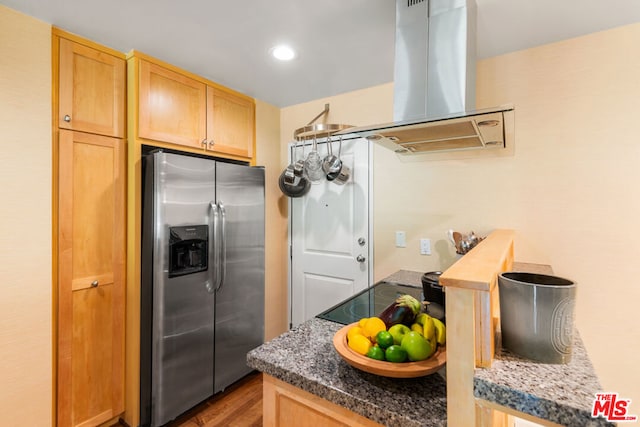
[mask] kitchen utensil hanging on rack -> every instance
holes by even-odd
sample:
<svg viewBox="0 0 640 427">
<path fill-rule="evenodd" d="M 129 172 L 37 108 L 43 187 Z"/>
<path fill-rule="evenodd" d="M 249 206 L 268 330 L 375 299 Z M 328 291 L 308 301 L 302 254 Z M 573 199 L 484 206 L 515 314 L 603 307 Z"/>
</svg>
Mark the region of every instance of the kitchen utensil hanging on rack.
<svg viewBox="0 0 640 427">
<path fill-rule="evenodd" d="M 317 141 L 314 136 L 311 151 L 305 160 L 304 166 L 307 176 L 310 181 L 315 182 L 319 181 L 325 177 L 322 167 L 322 160 L 317 150 Z"/>
<path fill-rule="evenodd" d="M 330 104 L 326 103 L 322 111 L 305 126 L 294 130 L 294 138 L 296 142 L 294 149 L 294 160 L 281 174 L 279 178 L 279 186 L 284 195 L 291 197 L 300 197 L 306 194 L 310 189 L 311 181 L 318 181 L 325 177 L 329 180 L 341 185 L 348 181 L 350 174 L 349 168 L 343 165 L 340 157 L 342 138 L 340 136 L 340 148 L 338 157 L 334 161 L 340 165 L 340 169 L 330 169 L 335 173 L 329 178 L 329 174 L 323 167 L 324 163 L 317 150 L 317 139 L 326 137 L 328 146 L 333 155 L 331 136 L 335 133 L 354 126 L 343 124 L 314 123 L 322 116 L 328 114 Z M 302 142 L 302 159 L 295 161 L 295 151 L 298 142 Z M 304 153 L 305 149 L 305 141 L 313 140 L 311 151 L 305 159 Z"/>
<path fill-rule="evenodd" d="M 327 180 L 331 181 L 339 185 L 343 185 L 349 180 L 350 176 L 350 168 L 343 163 L 341 159 L 342 142 L 342 138 L 340 135 L 339 142 L 339 149 L 336 163 L 336 167 L 329 173 L 327 173 Z"/>
<path fill-rule="evenodd" d="M 327 176 L 328 181 L 333 179 L 328 177 L 332 174 L 338 173 L 342 165 L 341 159 L 333 154 L 333 141 L 331 137 L 329 137 L 326 143 L 327 155 L 324 159 L 322 166 L 323 170 Z"/>
<path fill-rule="evenodd" d="M 289 197 L 301 197 L 309 192 L 311 184 L 305 175 L 303 167 L 304 160 L 296 160 L 295 151 L 294 149 L 294 157 L 291 164 L 282 172 L 279 178 L 279 187 L 283 194 Z M 304 159 L 304 145 L 302 156 Z"/>
</svg>

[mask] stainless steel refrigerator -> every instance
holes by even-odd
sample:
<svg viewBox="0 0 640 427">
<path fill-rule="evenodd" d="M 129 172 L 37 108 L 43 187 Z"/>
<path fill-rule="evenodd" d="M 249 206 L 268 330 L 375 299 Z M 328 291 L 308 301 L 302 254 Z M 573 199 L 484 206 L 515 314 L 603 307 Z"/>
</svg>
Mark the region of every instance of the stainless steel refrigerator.
<svg viewBox="0 0 640 427">
<path fill-rule="evenodd" d="M 143 156 L 142 246 L 141 255 L 141 426 L 161 426 L 251 372 L 246 363 L 246 353 L 264 342 L 264 169 L 180 154 L 157 151 Z"/>
</svg>

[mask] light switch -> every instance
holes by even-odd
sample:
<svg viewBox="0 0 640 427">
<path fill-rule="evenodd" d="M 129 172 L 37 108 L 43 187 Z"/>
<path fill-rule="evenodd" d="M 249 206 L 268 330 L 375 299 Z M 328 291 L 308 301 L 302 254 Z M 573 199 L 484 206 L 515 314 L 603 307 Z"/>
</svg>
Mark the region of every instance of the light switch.
<svg viewBox="0 0 640 427">
<path fill-rule="evenodd" d="M 396 247 L 406 247 L 406 236 L 404 231 L 396 231 Z"/>
<path fill-rule="evenodd" d="M 425 238 L 421 238 L 420 241 L 420 251 L 421 255 L 431 255 L 431 248 L 430 239 Z"/>
</svg>

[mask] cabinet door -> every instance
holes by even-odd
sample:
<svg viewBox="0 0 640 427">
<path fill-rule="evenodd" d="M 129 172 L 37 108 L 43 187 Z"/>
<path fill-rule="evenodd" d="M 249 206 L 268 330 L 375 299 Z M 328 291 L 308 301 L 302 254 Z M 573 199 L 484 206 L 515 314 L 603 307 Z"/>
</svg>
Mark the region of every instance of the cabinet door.
<svg viewBox="0 0 640 427">
<path fill-rule="evenodd" d="M 263 425 L 271 427 L 286 427 L 295 425 L 297 427 L 314 427 L 318 426 L 329 427 L 382 427 L 381 425 L 345 408 L 268 375 L 263 374 Z"/>
<path fill-rule="evenodd" d="M 61 130 L 59 140 L 59 212 L 58 343 L 58 426 L 95 426 L 111 419 L 124 411 L 125 232 L 125 162 L 123 141 L 119 139 L 83 133 Z"/>
<path fill-rule="evenodd" d="M 211 149 L 216 152 L 249 158 L 253 157 L 253 149 L 255 134 L 255 106 L 254 101 L 213 87 L 207 87 L 207 133 Z"/>
<path fill-rule="evenodd" d="M 139 113 L 138 136 L 142 138 L 183 145 L 195 148 L 203 148 L 203 141 L 206 137 L 206 88 L 205 84 L 178 73 L 141 59 L 140 64 L 139 93 Z"/>
<path fill-rule="evenodd" d="M 125 134 L 125 63 L 123 59 L 71 41 L 61 37 L 59 47 L 59 97 L 58 126 L 61 128 L 123 138 Z"/>
</svg>

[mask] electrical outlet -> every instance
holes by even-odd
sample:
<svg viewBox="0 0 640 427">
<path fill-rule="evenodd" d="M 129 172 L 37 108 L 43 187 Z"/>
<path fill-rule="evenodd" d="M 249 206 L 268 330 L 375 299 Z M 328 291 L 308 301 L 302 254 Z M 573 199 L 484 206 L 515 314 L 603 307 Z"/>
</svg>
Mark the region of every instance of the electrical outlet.
<svg viewBox="0 0 640 427">
<path fill-rule="evenodd" d="M 420 241 L 420 254 L 423 255 L 431 255 L 431 246 L 430 239 L 425 238 L 421 238 Z"/>
<path fill-rule="evenodd" d="M 406 247 L 406 236 L 404 231 L 396 231 L 396 247 Z"/>
</svg>

